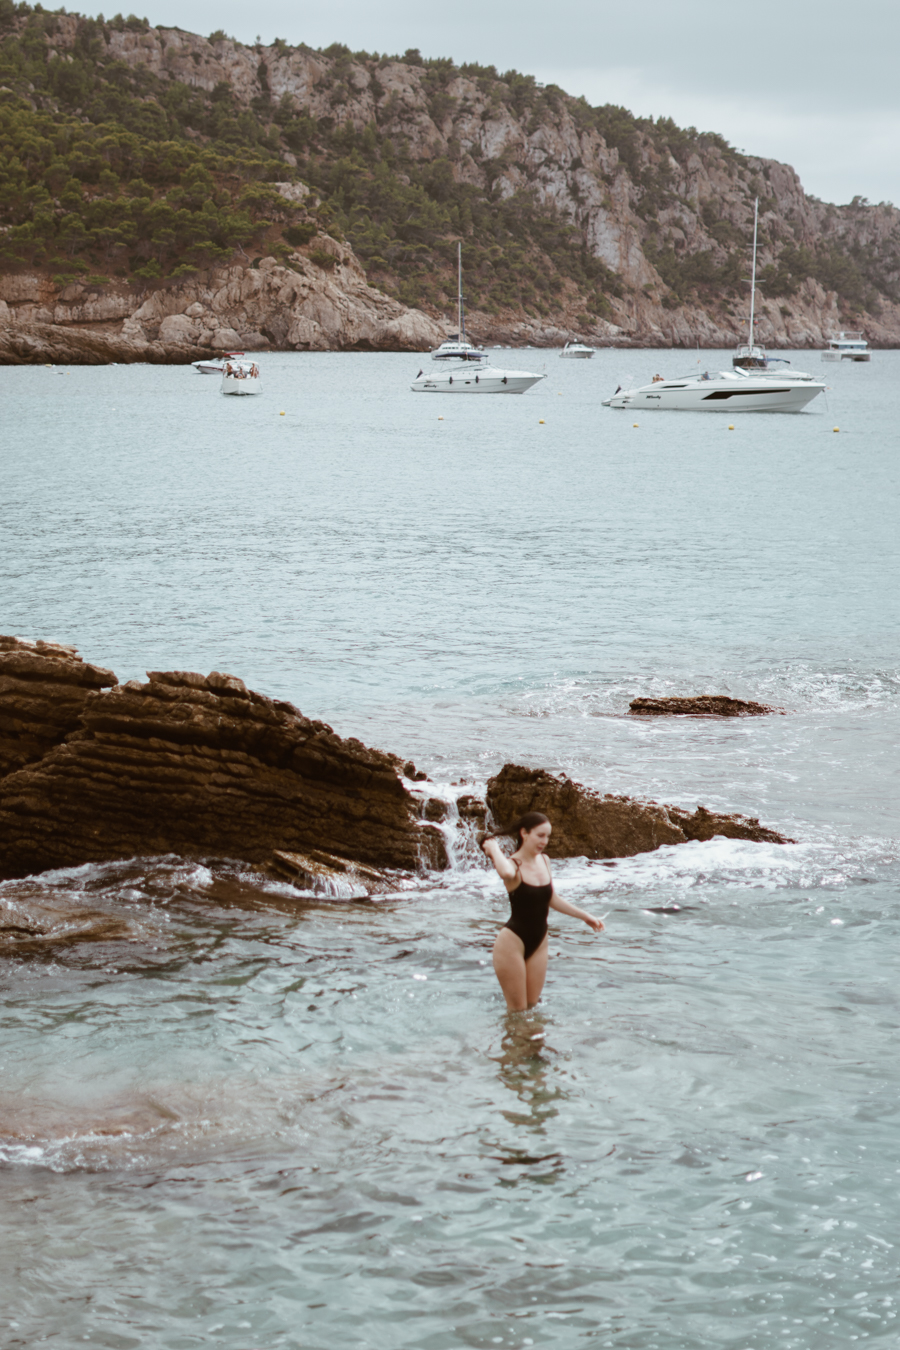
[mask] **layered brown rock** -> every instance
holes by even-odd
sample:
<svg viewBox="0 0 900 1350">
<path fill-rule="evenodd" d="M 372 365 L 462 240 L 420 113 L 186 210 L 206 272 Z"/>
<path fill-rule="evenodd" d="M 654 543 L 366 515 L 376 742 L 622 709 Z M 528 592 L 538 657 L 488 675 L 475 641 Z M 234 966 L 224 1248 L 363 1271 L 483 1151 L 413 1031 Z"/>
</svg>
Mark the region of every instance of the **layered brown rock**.
<svg viewBox="0 0 900 1350">
<path fill-rule="evenodd" d="M 60 706 L 55 722 L 48 711 L 55 692 L 43 681 L 43 704 L 31 697 L 38 672 L 32 663 L 6 675 L 7 706 L 35 710 L 33 723 L 10 728 L 6 762 L 14 769 L 0 780 L 0 877 L 16 877 L 53 867 L 163 853 L 234 858 L 254 863 L 267 863 L 276 850 L 301 853 L 317 850 L 369 866 L 415 870 L 420 864 L 447 865 L 441 833 L 417 820 L 417 805 L 400 780 L 397 758 L 336 735 L 328 725 L 305 718 L 293 705 L 252 692 L 234 675 L 150 672 L 149 680 L 105 689 L 116 677 L 82 662 L 75 653 L 45 659 L 12 649 L 6 658 L 55 661 Z"/>
<path fill-rule="evenodd" d="M 580 856 L 597 859 L 631 856 L 669 844 L 709 839 L 716 835 L 776 843 L 795 842 L 760 825 L 758 820 L 735 814 L 714 814 L 699 806 L 693 814 L 676 807 L 610 794 L 600 795 L 564 777 L 560 779 L 542 770 L 508 764 L 487 784 L 487 802 L 494 819 L 507 827 L 528 811 L 541 811 L 549 817 L 553 827 L 548 852 L 554 858 Z"/>
<path fill-rule="evenodd" d="M 0 636 L 0 778 L 40 759 L 78 725 L 80 716 L 91 692 L 116 685 L 116 677 L 111 671 L 84 662 L 73 647 L 41 641 L 34 642 L 10 636 Z"/>
<path fill-rule="evenodd" d="M 709 716 L 726 717 L 759 716 L 783 711 L 771 706 L 724 696 L 705 695 L 692 697 L 638 698 L 631 701 L 628 709 L 633 715 L 650 716 Z"/>
</svg>

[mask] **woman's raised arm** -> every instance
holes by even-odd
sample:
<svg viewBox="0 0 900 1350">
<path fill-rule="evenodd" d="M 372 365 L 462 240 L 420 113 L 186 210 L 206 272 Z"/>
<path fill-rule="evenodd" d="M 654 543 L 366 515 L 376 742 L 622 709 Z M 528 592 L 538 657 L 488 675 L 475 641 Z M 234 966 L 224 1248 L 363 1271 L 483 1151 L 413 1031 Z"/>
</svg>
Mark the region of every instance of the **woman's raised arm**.
<svg viewBox="0 0 900 1350">
<path fill-rule="evenodd" d="M 478 842 L 482 850 L 492 863 L 497 872 L 504 882 L 513 881 L 517 878 L 518 874 L 516 869 L 512 862 L 506 857 L 496 839 L 490 835 L 486 835 L 479 838 Z"/>
</svg>

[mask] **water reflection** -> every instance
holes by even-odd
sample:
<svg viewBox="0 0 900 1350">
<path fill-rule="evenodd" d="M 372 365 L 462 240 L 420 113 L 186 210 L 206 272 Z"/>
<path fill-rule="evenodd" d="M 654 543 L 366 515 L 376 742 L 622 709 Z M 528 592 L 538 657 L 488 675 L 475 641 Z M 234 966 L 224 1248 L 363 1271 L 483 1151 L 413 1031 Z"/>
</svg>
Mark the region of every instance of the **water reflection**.
<svg viewBox="0 0 900 1350">
<path fill-rule="evenodd" d="M 552 1020 L 538 1008 L 525 1013 L 506 1014 L 500 1054 L 494 1058 L 499 1067 L 498 1077 L 502 1087 L 515 1095 L 518 1105 L 515 1109 L 501 1107 L 501 1116 L 519 1133 L 523 1128 L 531 1137 L 523 1143 L 505 1141 L 492 1156 L 510 1172 L 500 1175 L 501 1186 L 516 1186 L 521 1180 L 551 1182 L 564 1170 L 560 1152 L 547 1147 L 551 1141 L 548 1128 L 558 1113 L 559 1104 L 568 1096 L 555 1074 L 556 1051 L 546 1042 Z"/>
</svg>

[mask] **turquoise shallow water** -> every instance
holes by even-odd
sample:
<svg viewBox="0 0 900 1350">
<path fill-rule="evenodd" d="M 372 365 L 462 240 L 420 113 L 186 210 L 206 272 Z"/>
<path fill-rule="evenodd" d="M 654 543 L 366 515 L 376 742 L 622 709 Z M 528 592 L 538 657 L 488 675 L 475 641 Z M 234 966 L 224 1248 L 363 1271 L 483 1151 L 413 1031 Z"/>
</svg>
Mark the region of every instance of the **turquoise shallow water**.
<svg viewBox="0 0 900 1350">
<path fill-rule="evenodd" d="M 619 381 L 691 369 L 696 353 L 601 352 L 590 365 L 523 351 L 503 358 L 549 377 L 521 399 L 438 399 L 407 393 L 415 357 L 351 355 L 266 357 L 263 399 L 223 400 L 214 381 L 180 368 L 0 369 L 6 430 L 0 469 L 4 631 L 69 641 L 125 679 L 151 668 L 226 669 L 367 741 L 410 755 L 440 783 L 481 782 L 508 758 L 565 770 L 598 788 L 747 811 L 799 840 L 784 848 L 716 839 L 605 865 L 570 859 L 556 868 L 561 891 L 609 918 L 604 938 L 561 918 L 543 1003 L 529 1016 L 507 1023 L 490 967 L 490 944 L 506 909 L 498 886 L 466 850 L 455 869 L 372 904 L 325 904 L 226 866 L 159 858 L 0 885 L 4 922 L 39 913 L 58 940 L 0 956 L 4 993 L 0 1091 L 0 1259 L 3 1345 L 446 1350 L 497 1345 L 681 1350 L 840 1347 L 857 1338 L 897 1345 L 900 1164 L 897 1159 L 896 981 L 900 693 L 896 427 L 900 410 L 900 355 L 879 351 L 868 367 L 826 367 L 830 391 L 799 416 L 644 415 L 639 425 L 599 404 Z M 727 692 L 780 705 L 788 715 L 736 723 L 629 721 L 628 699 L 652 693 Z"/>
</svg>

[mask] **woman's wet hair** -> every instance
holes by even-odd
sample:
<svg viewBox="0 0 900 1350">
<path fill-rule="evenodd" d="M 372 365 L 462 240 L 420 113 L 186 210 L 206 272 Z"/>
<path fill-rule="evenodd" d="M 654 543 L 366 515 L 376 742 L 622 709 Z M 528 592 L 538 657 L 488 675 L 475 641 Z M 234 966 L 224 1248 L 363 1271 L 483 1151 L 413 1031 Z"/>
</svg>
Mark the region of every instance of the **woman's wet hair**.
<svg viewBox="0 0 900 1350">
<path fill-rule="evenodd" d="M 522 831 L 530 832 L 544 823 L 549 823 L 549 819 L 545 814 L 535 811 L 526 813 L 514 823 L 508 827 L 507 833 L 514 836 L 517 850 L 523 842 Z"/>
</svg>

